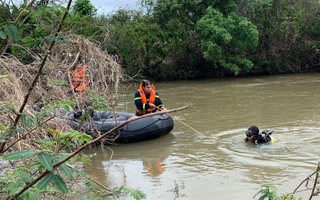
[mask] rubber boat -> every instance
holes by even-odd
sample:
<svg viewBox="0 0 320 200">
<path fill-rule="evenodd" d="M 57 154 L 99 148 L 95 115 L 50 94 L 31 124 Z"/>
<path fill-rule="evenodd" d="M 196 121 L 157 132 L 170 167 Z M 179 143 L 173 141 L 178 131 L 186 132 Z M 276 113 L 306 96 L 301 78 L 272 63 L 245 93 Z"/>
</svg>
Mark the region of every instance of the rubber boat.
<svg viewBox="0 0 320 200">
<path fill-rule="evenodd" d="M 174 124 L 173 120 L 171 116 L 167 114 L 160 114 L 152 116 L 139 119 L 136 120 L 127 124 L 118 130 L 108 135 L 103 141 L 104 144 L 119 143 L 131 143 L 154 139 L 158 138 L 164 135 L 169 133 L 173 130 Z M 80 126 L 81 121 L 79 119 L 75 119 L 72 112 L 65 114 L 63 118 L 67 119 L 67 122 L 73 129 L 82 131 L 93 136 L 95 138 L 102 134 L 104 134 L 116 126 L 124 122 L 134 115 L 134 114 L 122 112 L 117 112 L 116 114 L 113 112 L 98 111 L 94 111 L 91 121 L 86 121 Z"/>
</svg>

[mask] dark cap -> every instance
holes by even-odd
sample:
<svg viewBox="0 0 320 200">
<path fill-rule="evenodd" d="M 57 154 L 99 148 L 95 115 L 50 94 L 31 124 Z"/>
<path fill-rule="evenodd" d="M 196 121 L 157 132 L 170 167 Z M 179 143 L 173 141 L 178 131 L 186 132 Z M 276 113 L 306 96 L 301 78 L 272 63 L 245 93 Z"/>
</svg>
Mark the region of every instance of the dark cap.
<svg viewBox="0 0 320 200">
<path fill-rule="evenodd" d="M 259 133 L 259 128 L 256 126 L 252 126 L 248 128 L 248 132 L 252 132 L 253 135 L 258 135 Z"/>
</svg>

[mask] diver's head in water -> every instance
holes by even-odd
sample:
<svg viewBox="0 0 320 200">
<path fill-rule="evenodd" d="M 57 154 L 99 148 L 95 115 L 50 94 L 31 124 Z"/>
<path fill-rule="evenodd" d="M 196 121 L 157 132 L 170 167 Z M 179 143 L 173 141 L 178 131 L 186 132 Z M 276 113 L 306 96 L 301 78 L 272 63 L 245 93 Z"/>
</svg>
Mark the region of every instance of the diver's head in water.
<svg viewBox="0 0 320 200">
<path fill-rule="evenodd" d="M 246 132 L 245 131 L 246 135 L 246 139 L 244 140 L 249 141 L 253 141 L 255 138 L 256 137 L 259 135 L 259 128 L 256 126 L 251 126 L 251 128 L 250 126 Z"/>
</svg>

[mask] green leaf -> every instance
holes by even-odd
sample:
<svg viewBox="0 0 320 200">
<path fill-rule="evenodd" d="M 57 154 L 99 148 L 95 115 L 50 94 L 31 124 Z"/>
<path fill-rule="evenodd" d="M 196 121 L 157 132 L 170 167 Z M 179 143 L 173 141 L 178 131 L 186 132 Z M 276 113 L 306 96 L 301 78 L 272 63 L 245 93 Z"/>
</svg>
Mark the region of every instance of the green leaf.
<svg viewBox="0 0 320 200">
<path fill-rule="evenodd" d="M 73 132 L 75 131 L 71 131 L 69 132 L 64 132 L 59 135 L 59 137 L 63 139 L 64 138 L 66 138 L 70 136 L 72 132 Z"/>
<path fill-rule="evenodd" d="M 26 117 L 26 115 L 25 114 L 21 114 L 21 117 L 20 117 L 22 125 L 25 125 L 27 120 Z"/>
<path fill-rule="evenodd" d="M 27 120 L 27 127 L 30 128 L 32 127 L 33 123 L 33 119 L 29 118 Z"/>
<path fill-rule="evenodd" d="M 20 199 L 23 200 L 39 200 L 39 196 L 38 195 L 35 191 L 31 190 L 32 191 L 28 190 L 22 194 L 18 197 L 18 200 Z"/>
<path fill-rule="evenodd" d="M 1 122 L 0 125 L 0 130 L 6 130 L 6 128 Z"/>
<path fill-rule="evenodd" d="M 53 160 L 51 156 L 46 153 L 42 152 L 40 153 L 39 153 L 38 157 L 40 162 L 48 171 L 52 171 L 54 169 L 53 166 L 53 162 L 52 162 Z"/>
<path fill-rule="evenodd" d="M 28 200 L 39 200 L 40 199 L 38 195 L 35 191 L 29 191 L 28 194 Z"/>
<path fill-rule="evenodd" d="M 3 158 L 3 159 L 8 160 L 15 160 L 23 158 L 26 158 L 34 156 L 36 152 L 33 150 L 26 150 L 24 151 L 20 151 L 4 155 Z"/>
<path fill-rule="evenodd" d="M 21 114 L 21 121 L 22 125 L 24 125 L 28 127 L 29 128 L 31 128 L 35 121 L 36 122 L 36 120 L 34 120 L 34 119 L 27 116 L 25 114 Z"/>
<path fill-rule="evenodd" d="M 87 134 L 83 134 L 82 137 L 83 138 L 80 138 L 78 142 L 79 142 L 79 145 L 83 145 L 82 144 L 90 142 L 92 140 L 92 136 Z"/>
<path fill-rule="evenodd" d="M 65 138 L 71 138 L 72 141 L 78 141 L 79 145 L 81 145 L 86 142 L 90 142 L 92 139 L 93 138 L 89 135 L 85 133 L 77 131 L 74 130 L 74 131 L 65 132 L 60 134 L 60 138 L 64 139 Z"/>
<path fill-rule="evenodd" d="M 86 187 L 91 187 L 92 185 L 91 181 L 87 179 L 83 181 L 85 182 L 84 183 Z"/>
<path fill-rule="evenodd" d="M 64 139 L 63 142 L 68 149 L 71 149 L 72 144 L 68 139 Z"/>
<path fill-rule="evenodd" d="M 8 193 L 11 197 L 12 196 L 23 189 L 25 187 L 25 183 L 19 182 L 11 182 L 11 183 L 9 182 L 6 187 L 6 191 L 8 191 Z"/>
<path fill-rule="evenodd" d="M 39 140 L 35 141 L 41 144 L 47 144 L 52 145 L 55 143 L 50 139 L 44 139 L 43 140 Z"/>
<path fill-rule="evenodd" d="M 268 195 L 263 195 L 257 200 L 263 200 L 268 197 L 266 196 Z"/>
<path fill-rule="evenodd" d="M 13 110 L 14 106 L 13 104 L 9 103 L 3 103 L 5 104 L 1 104 L 0 107 L 0 114 L 3 114 L 9 112 L 11 110 Z"/>
<path fill-rule="evenodd" d="M 64 163 L 60 165 L 59 168 L 65 175 L 69 177 L 70 181 L 71 180 L 73 179 L 72 175 L 72 171 L 70 169 L 66 164 L 67 163 Z"/>
<path fill-rule="evenodd" d="M 14 24 L 8 24 L 4 26 L 3 25 L 3 29 L 6 35 L 14 40 L 15 42 L 19 40 L 20 38 L 20 34 L 17 28 Z"/>
<path fill-rule="evenodd" d="M 51 172 L 49 172 L 43 179 L 38 182 L 37 187 L 38 189 L 42 190 L 50 184 L 54 179 L 54 174 Z"/>
<path fill-rule="evenodd" d="M 0 31 L 0 39 L 4 40 L 5 39 L 7 38 L 6 34 L 2 31 Z"/>
<path fill-rule="evenodd" d="M 68 188 L 66 184 L 62 178 L 58 175 L 56 175 L 58 174 L 54 175 L 54 182 L 55 184 L 62 193 L 65 194 L 68 192 Z"/>
</svg>

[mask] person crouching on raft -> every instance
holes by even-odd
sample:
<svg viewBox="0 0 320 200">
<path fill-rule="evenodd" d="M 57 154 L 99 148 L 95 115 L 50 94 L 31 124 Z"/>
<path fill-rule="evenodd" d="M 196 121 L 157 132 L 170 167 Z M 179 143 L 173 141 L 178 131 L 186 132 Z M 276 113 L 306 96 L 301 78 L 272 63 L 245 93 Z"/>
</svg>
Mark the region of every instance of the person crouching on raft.
<svg viewBox="0 0 320 200">
<path fill-rule="evenodd" d="M 260 133 L 259 132 L 259 128 L 256 126 L 252 126 L 248 128 L 249 129 L 245 132 L 246 134 L 245 142 L 246 140 L 246 142 L 251 141 L 251 142 L 260 144 L 261 143 L 266 143 L 271 141 L 272 142 L 276 140 L 274 139 L 270 136 L 273 132 L 272 130 L 268 129 L 265 130 Z"/>
<path fill-rule="evenodd" d="M 148 113 L 152 113 L 158 111 L 163 111 L 167 110 L 162 103 L 161 99 L 160 99 L 158 94 L 155 90 L 155 86 L 148 80 L 143 80 L 140 84 L 140 85 L 139 89 L 135 92 L 134 99 L 135 104 L 137 109 L 136 112 L 136 116 L 140 116 Z"/>
</svg>

